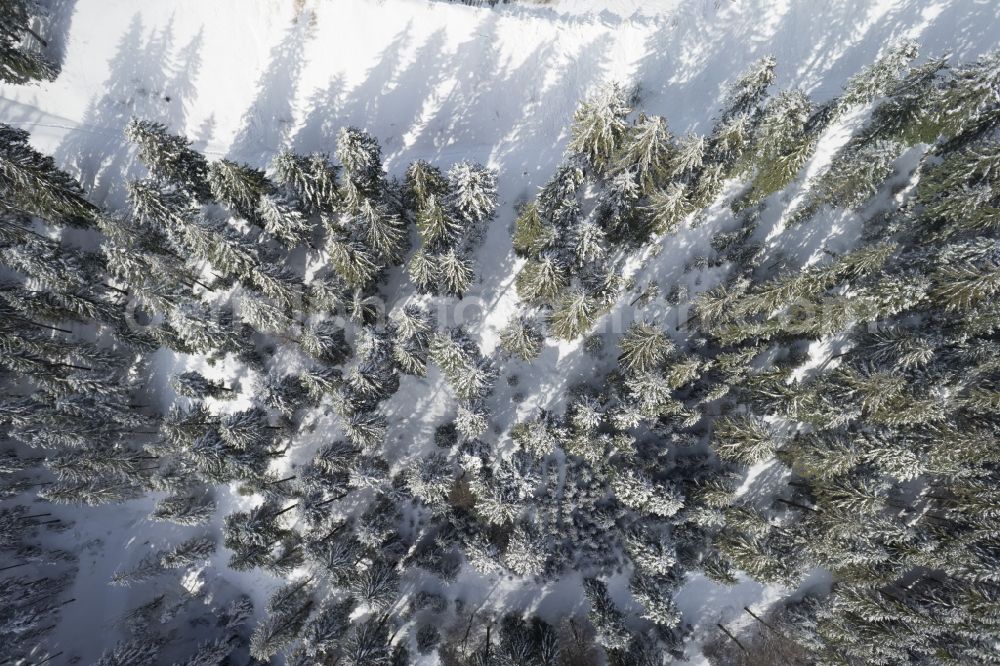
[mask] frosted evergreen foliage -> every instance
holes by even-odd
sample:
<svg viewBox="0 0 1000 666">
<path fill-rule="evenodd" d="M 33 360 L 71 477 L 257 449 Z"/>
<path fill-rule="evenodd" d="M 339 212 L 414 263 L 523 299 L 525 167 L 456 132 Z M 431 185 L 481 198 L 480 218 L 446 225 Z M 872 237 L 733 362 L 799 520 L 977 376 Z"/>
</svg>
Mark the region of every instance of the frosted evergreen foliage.
<svg viewBox="0 0 1000 666">
<path fill-rule="evenodd" d="M 186 191 L 199 200 L 207 200 L 211 195 L 208 180 L 208 162 L 204 157 L 191 148 L 191 142 L 179 135 L 170 134 L 165 126 L 159 123 L 133 118 L 126 128 L 126 137 L 137 146 L 140 157 L 149 169 L 151 177 L 160 183 L 174 185 Z"/>
<path fill-rule="evenodd" d="M 457 215 L 473 233 L 481 233 L 480 228 L 494 216 L 497 206 L 497 182 L 496 173 L 482 166 L 469 162 L 459 162 L 448 171 L 448 179 L 451 191 L 450 205 Z"/>
<path fill-rule="evenodd" d="M 38 215 L 56 224 L 66 224 L 74 226 L 88 226 L 96 211 L 95 207 L 88 202 L 80 186 L 67 174 L 56 167 L 52 159 L 37 152 L 28 143 L 29 134 L 25 131 L 0 123 L 0 193 L 8 209 Z"/>
<path fill-rule="evenodd" d="M 34 0 L 5 0 L 0 15 L 0 80 L 12 84 L 23 84 L 38 81 L 53 81 L 58 73 L 58 67 L 40 50 L 49 44 L 30 27 L 34 19 L 45 11 L 44 6 L 39 4 Z"/>
<path fill-rule="evenodd" d="M 625 141 L 627 130 L 625 119 L 630 110 L 624 91 L 616 84 L 611 84 L 585 102 L 574 115 L 569 151 L 581 156 L 599 173 L 604 172 Z"/>
<path fill-rule="evenodd" d="M 706 134 L 674 137 L 663 118 L 636 111 L 619 85 L 586 100 L 571 123 L 567 156 L 536 193 L 498 192 L 496 173 L 456 156 L 445 169 L 418 160 L 398 181 L 384 171 L 379 144 L 364 130 L 345 127 L 336 140 L 337 167 L 325 153 L 277 155 L 268 169 L 203 156 L 164 126 L 136 119 L 126 130 L 150 176 L 127 184 L 130 208 L 99 212 L 77 182 L 32 148 L 24 131 L 0 126 L 0 422 L 6 442 L 0 456 L 0 642 L 11 660 L 43 663 L 62 636 L 70 594 L 95 588 L 66 545 L 67 530 L 92 529 L 92 506 L 144 500 L 97 510 L 109 520 L 139 506 L 153 525 L 178 524 L 177 538 L 136 540 L 110 579 L 141 604 L 121 616 L 98 664 L 206 664 L 245 660 L 402 666 L 420 659 L 445 663 L 643 666 L 692 657 L 690 645 L 713 645 L 712 624 L 691 626 L 678 590 L 700 575 L 721 586 L 753 580 L 774 590 L 800 590 L 725 627 L 742 642 L 752 627 L 821 664 L 990 663 L 996 650 L 997 357 L 1000 203 L 998 56 L 965 63 L 917 59 L 912 45 L 900 43 L 846 84 L 842 97 L 818 104 L 801 90 L 772 91 L 777 63 L 766 57 L 732 83 Z M 505 281 L 479 272 L 481 232 L 508 213 L 498 202 L 516 202 L 511 256 L 487 263 L 515 267 Z M 553 628 L 509 594 L 489 597 L 489 588 L 529 591 L 550 583 L 582 603 Z M 447 306 L 481 288 L 498 299 L 471 330 L 458 329 Z M 7 48 L 30 50 L 22 1 L 3 16 Z M 258 613 L 228 585 L 269 579 L 270 602 Z M 830 584 L 802 587 L 819 570 Z M 400 302 L 385 319 L 378 302 Z M 13 73 L 7 50 L 0 71 Z"/>
</svg>

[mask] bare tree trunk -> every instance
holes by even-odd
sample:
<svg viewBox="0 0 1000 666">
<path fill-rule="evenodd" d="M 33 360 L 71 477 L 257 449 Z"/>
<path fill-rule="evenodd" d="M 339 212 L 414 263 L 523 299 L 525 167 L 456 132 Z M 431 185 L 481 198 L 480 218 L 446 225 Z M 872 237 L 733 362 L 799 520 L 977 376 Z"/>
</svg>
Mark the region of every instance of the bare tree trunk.
<svg viewBox="0 0 1000 666">
<path fill-rule="evenodd" d="M 735 642 L 744 653 L 749 655 L 749 652 L 745 646 L 721 623 L 717 623 L 717 625 L 731 640 Z"/>
<path fill-rule="evenodd" d="M 37 663 L 36 666 L 40 666 L 63 654 L 65 652 L 61 651 Z"/>
<path fill-rule="evenodd" d="M 276 517 L 281 515 L 292 509 L 297 507 L 299 503 L 295 503 L 284 509 L 283 509 L 272 515 L 272 517 Z"/>
<path fill-rule="evenodd" d="M 757 615 L 746 606 L 744 606 L 744 610 L 756 620 L 764 626 L 770 630 L 776 633 L 780 634 L 774 627 L 764 620 Z"/>
<path fill-rule="evenodd" d="M 26 26 L 20 26 L 23 30 L 33 36 L 36 40 L 40 42 L 43 47 L 48 47 L 48 42 L 44 39 L 29 26 L 25 25 Z"/>
<path fill-rule="evenodd" d="M 21 563 L 0 568 L 0 571 L 5 571 L 11 569 L 16 568 L 27 565 L 31 563 L 30 561 L 26 561 Z"/>
</svg>

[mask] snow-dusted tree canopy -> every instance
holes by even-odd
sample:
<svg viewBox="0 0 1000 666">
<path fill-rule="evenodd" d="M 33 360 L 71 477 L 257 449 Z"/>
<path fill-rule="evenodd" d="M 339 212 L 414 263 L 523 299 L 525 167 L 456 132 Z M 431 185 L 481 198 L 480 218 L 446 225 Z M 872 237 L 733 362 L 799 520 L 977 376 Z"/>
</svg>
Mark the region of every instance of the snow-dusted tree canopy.
<svg viewBox="0 0 1000 666">
<path fill-rule="evenodd" d="M 720 47 L 719 88 L 706 95 L 663 95 L 663 68 L 690 78 L 694 56 L 596 74 L 555 117 L 537 100 L 563 85 L 527 76 L 554 67 L 552 54 L 513 76 L 498 54 L 512 38 L 502 30 L 458 44 L 457 67 L 471 66 L 479 79 L 413 70 L 428 55 L 404 40 L 379 55 L 373 83 L 345 96 L 342 79 L 313 94 L 305 119 L 296 115 L 297 76 L 315 62 L 305 48 L 334 16 L 345 41 L 374 18 L 440 26 L 438 17 L 555 31 L 600 24 L 609 34 L 714 16 L 721 23 L 778 16 L 769 7 L 620 15 L 625 0 L 584 0 L 574 13 L 563 3 L 355 3 L 355 14 L 299 1 L 243 122 L 224 151 L 213 141 L 214 114 L 199 129 L 183 116 L 197 86 L 202 33 L 154 80 L 145 68 L 173 54 L 171 27 L 147 44 L 140 11 L 122 38 L 104 98 L 92 101 L 76 129 L 42 109 L 88 80 L 87 40 L 67 40 L 71 9 L 46 0 L 0 0 L 0 77 L 4 82 L 0 147 L 0 664 L 394 666 L 663 666 L 674 663 L 827 665 L 1000 664 L 1000 305 L 1000 52 L 973 28 L 937 23 L 925 40 L 956 47 L 948 57 L 894 32 L 846 69 L 803 79 L 801 63 L 755 51 L 751 59 Z M 497 86 L 535 101 L 508 127 L 511 104 L 485 88 Z M 80 0 L 84 22 L 117 20 Z M 834 45 L 809 42 L 814 57 L 834 57 Z M 950 5 L 900 21 L 949 16 Z M 484 153 L 480 131 L 499 137 Z M 421 84 L 427 99 L 400 93 Z M 52 149 L 51 130 L 68 132 Z"/>
</svg>

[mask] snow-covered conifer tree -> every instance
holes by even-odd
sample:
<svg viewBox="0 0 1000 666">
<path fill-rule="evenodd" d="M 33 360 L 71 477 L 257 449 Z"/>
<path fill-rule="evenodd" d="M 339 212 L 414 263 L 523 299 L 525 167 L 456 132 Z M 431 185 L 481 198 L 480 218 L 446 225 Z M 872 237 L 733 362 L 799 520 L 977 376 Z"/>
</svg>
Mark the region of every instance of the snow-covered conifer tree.
<svg viewBox="0 0 1000 666">
<path fill-rule="evenodd" d="M 447 193 L 449 185 L 439 168 L 419 159 L 408 167 L 406 175 L 406 187 L 410 200 L 410 205 L 419 211 L 429 207 L 431 198 L 438 199 Z"/>
<path fill-rule="evenodd" d="M 619 358 L 620 364 L 626 369 L 633 372 L 643 372 L 651 370 L 663 364 L 673 349 L 672 344 L 663 331 L 650 324 L 643 322 L 633 322 L 620 341 L 621 354 Z"/>
<path fill-rule="evenodd" d="M 378 621 L 374 618 L 370 618 L 364 621 L 353 624 L 351 629 L 344 641 L 342 647 L 345 666 L 390 666 L 392 657 L 387 629 L 382 621 Z"/>
<path fill-rule="evenodd" d="M 365 198 L 357 203 L 356 208 L 357 212 L 352 221 L 352 226 L 360 230 L 366 244 L 382 261 L 388 264 L 395 264 L 400 262 L 406 243 L 406 235 L 404 222 L 383 204 L 374 204 L 372 199 Z"/>
<path fill-rule="evenodd" d="M 36 0 L 5 0 L 2 13 L 0 13 L 0 80 L 13 84 L 23 84 L 38 80 L 50 81 L 55 79 L 59 68 L 34 46 L 30 43 L 32 38 L 42 47 L 47 47 L 47 42 L 31 28 L 31 22 L 41 12 Z"/>
<path fill-rule="evenodd" d="M 515 316 L 510 321 L 499 333 L 499 345 L 504 351 L 525 361 L 530 361 L 537 357 L 541 350 L 544 338 L 536 325 L 530 320 L 523 316 Z"/>
<path fill-rule="evenodd" d="M 147 166 L 153 179 L 160 185 L 173 185 L 183 190 L 199 201 L 206 201 L 212 194 L 208 180 L 208 163 L 204 156 L 191 148 L 191 142 L 182 136 L 170 134 L 165 126 L 159 123 L 133 118 L 126 128 L 126 137 L 137 146 L 140 158 Z"/>
<path fill-rule="evenodd" d="M 349 357 L 351 349 L 345 337 L 344 329 L 333 320 L 325 320 L 304 328 L 299 339 L 299 344 L 304 351 L 318 360 L 330 365 L 339 365 Z"/>
<path fill-rule="evenodd" d="M 907 64 L 918 55 L 916 43 L 904 41 L 892 45 L 872 64 L 863 68 L 848 80 L 844 87 L 844 92 L 838 100 L 838 107 L 845 110 L 856 105 L 869 103 L 876 98 L 886 94 L 895 83 Z"/>
<path fill-rule="evenodd" d="M 460 329 L 436 334 L 430 340 L 430 360 L 438 365 L 459 398 L 471 400 L 484 397 L 489 393 L 496 378 L 497 370 L 490 361 L 481 355 L 477 346 Z"/>
<path fill-rule="evenodd" d="M 580 337 L 589 331 L 598 312 L 598 307 L 591 295 L 580 289 L 571 291 L 560 298 L 557 302 L 554 310 L 549 319 L 548 326 L 553 335 L 566 340 L 570 340 Z"/>
<path fill-rule="evenodd" d="M 688 214 L 692 212 L 693 207 L 688 198 L 688 189 L 683 183 L 672 182 L 663 189 L 654 191 L 650 197 L 646 210 L 650 218 L 649 225 L 654 233 L 660 234 L 672 232 Z"/>
<path fill-rule="evenodd" d="M 383 176 L 381 150 L 376 139 L 357 128 L 347 127 L 341 129 L 337 137 L 337 156 L 343 165 L 345 178 L 344 191 L 344 200 L 349 207 L 354 211 L 363 199 L 378 199 L 383 185 Z"/>
<path fill-rule="evenodd" d="M 672 598 L 675 587 L 671 580 L 660 577 L 654 578 L 644 574 L 634 574 L 629 584 L 630 590 L 635 598 L 644 608 L 641 616 L 662 627 L 673 628 L 681 623 L 681 615 Z"/>
<path fill-rule="evenodd" d="M 272 165 L 275 175 L 276 182 L 284 187 L 292 194 L 307 213 L 333 213 L 341 201 L 342 195 L 338 185 L 339 168 L 331 164 L 327 155 L 323 153 L 314 153 L 309 156 L 299 156 L 286 149 L 276 156 Z"/>
<path fill-rule="evenodd" d="M 287 249 L 310 243 L 313 229 L 311 224 L 296 207 L 274 193 L 262 193 L 256 204 L 256 214 L 266 232 L 278 240 Z"/>
<path fill-rule="evenodd" d="M 529 260 L 517 275 L 515 283 L 519 297 L 530 303 L 543 302 L 554 302 L 563 291 L 569 282 L 566 265 L 553 253 L 543 252 L 537 260 Z"/>
<path fill-rule="evenodd" d="M 326 251 L 330 254 L 331 265 L 343 282 L 350 287 L 357 288 L 363 288 L 371 284 L 379 273 L 381 267 L 370 249 L 364 243 L 353 239 L 338 230 L 327 237 Z"/>
<path fill-rule="evenodd" d="M 472 439 L 483 435 L 487 430 L 489 426 L 488 413 L 483 405 L 479 403 L 468 403 L 459 405 L 458 411 L 455 422 L 456 429 L 463 434 L 466 438 Z"/>
<path fill-rule="evenodd" d="M 178 394 L 187 397 L 198 399 L 209 397 L 217 399 L 230 399 L 234 397 L 234 388 L 226 387 L 223 382 L 209 379 L 194 370 L 174 376 L 172 383 Z"/>
<path fill-rule="evenodd" d="M 628 129 L 625 119 L 630 110 L 625 92 L 617 83 L 613 83 L 581 104 L 574 116 L 571 138 L 568 149 L 572 153 L 582 156 L 598 174 L 603 174 L 610 165 L 616 154 L 625 145 Z"/>
<path fill-rule="evenodd" d="M 166 497 L 158 502 L 150 516 L 155 519 L 173 522 L 182 525 L 197 525 L 207 523 L 215 511 L 215 502 L 206 496 L 178 494 Z"/>
<path fill-rule="evenodd" d="M 762 419 L 742 416 L 729 416 L 717 420 L 715 424 L 714 442 L 717 453 L 725 459 L 747 465 L 751 465 L 767 458 L 773 453 L 778 443 L 770 429 Z"/>
<path fill-rule="evenodd" d="M 291 583 L 275 591 L 270 598 L 267 606 L 268 616 L 255 630 L 250 642 L 250 653 L 254 658 L 264 660 L 269 659 L 282 650 L 290 646 L 298 637 L 314 605 L 308 581 Z"/>
<path fill-rule="evenodd" d="M 341 601 L 326 603 L 305 625 L 302 632 L 302 646 L 306 653 L 312 657 L 329 656 L 336 654 L 342 639 L 349 629 L 350 625 L 350 616 L 357 602 L 353 597 L 347 597 Z"/>
<path fill-rule="evenodd" d="M 474 277 L 472 261 L 461 257 L 453 246 L 437 257 L 437 275 L 443 292 L 447 294 L 462 297 L 469 287 Z"/>
<path fill-rule="evenodd" d="M 668 177 L 674 149 L 672 135 L 664 118 L 659 116 L 650 116 L 640 113 L 639 119 L 631 130 L 629 139 L 617 158 L 617 168 L 635 170 L 636 175 L 635 179 L 643 193 L 647 195 L 663 184 Z"/>
<path fill-rule="evenodd" d="M 597 642 L 607 650 L 619 650 L 626 647 L 630 639 L 630 633 L 624 623 L 624 616 L 616 606 L 608 593 L 606 584 L 601 581 L 587 577 L 584 581 L 584 590 L 586 597 L 590 604 L 590 610 L 588 616 L 595 629 Z"/>
<path fill-rule="evenodd" d="M 449 206 L 464 224 L 463 234 L 468 238 L 478 238 L 484 231 L 483 227 L 494 217 L 497 206 L 497 180 L 496 173 L 480 165 L 465 161 L 455 165 L 448 171 L 448 181 L 450 188 Z"/>
<path fill-rule="evenodd" d="M 543 573 L 547 559 L 543 540 L 528 527 L 524 525 L 518 525 L 511 536 L 502 557 L 504 565 L 514 573 L 521 576 L 537 576 Z"/>
<path fill-rule="evenodd" d="M 772 56 L 765 56 L 752 64 L 729 88 L 720 121 L 720 125 L 724 125 L 733 118 L 741 114 L 754 113 L 759 111 L 759 106 L 775 77 L 776 59 Z"/>
<path fill-rule="evenodd" d="M 227 206 L 241 217 L 255 223 L 259 223 L 257 208 L 262 197 L 273 189 L 262 170 L 223 159 L 211 163 L 208 168 L 207 179 L 214 199 Z"/>
<path fill-rule="evenodd" d="M 438 196 L 432 193 L 428 195 L 426 200 L 416 212 L 416 225 L 425 249 L 432 252 L 451 246 L 461 232 L 461 227 Z"/>
<path fill-rule="evenodd" d="M 105 651 L 99 660 L 95 662 L 95 666 L 148 666 L 155 663 L 160 647 L 156 642 L 145 638 L 137 638 L 132 640 L 121 642 Z"/>
<path fill-rule="evenodd" d="M 55 224 L 78 226 L 90 226 L 97 209 L 86 198 L 78 183 L 67 174 L 56 167 L 52 159 L 37 152 L 28 143 L 29 134 L 25 131 L 0 123 L 0 194 L 9 209 L 39 216 Z"/>
</svg>

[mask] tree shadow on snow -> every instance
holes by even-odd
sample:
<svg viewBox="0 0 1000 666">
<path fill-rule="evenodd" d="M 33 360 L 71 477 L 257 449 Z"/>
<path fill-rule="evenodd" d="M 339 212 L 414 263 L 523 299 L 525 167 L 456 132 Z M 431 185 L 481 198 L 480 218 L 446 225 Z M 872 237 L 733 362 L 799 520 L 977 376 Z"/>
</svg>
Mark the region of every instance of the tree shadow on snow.
<svg viewBox="0 0 1000 666">
<path fill-rule="evenodd" d="M 773 55 L 777 61 L 775 90 L 799 86 L 820 103 L 840 94 L 840 84 L 872 61 L 885 47 L 904 39 L 916 40 L 924 57 L 950 53 L 958 60 L 968 60 L 981 54 L 983 45 L 993 44 L 1000 24 L 995 4 L 987 0 L 945 0 L 930 6 L 923 0 L 903 0 L 892 6 L 857 0 L 835 3 L 788 3 L 782 6 L 766 0 L 749 0 L 720 6 L 695 3 L 685 4 L 672 14 L 657 17 L 662 28 L 651 33 L 644 47 L 646 54 L 638 63 L 635 78 L 641 86 L 645 111 L 666 116 L 676 131 L 707 131 L 722 102 L 727 77 L 766 55 Z M 740 49 L 726 47 L 735 44 L 748 46 Z"/>
<path fill-rule="evenodd" d="M 263 167 L 285 146 L 294 122 L 294 103 L 304 62 L 304 50 L 312 35 L 311 12 L 304 12 L 295 18 L 280 42 L 272 48 L 267 66 L 258 80 L 256 96 L 244 114 L 241 123 L 229 150 L 230 158 L 248 163 L 254 166 Z"/>
<path fill-rule="evenodd" d="M 201 32 L 175 53 L 172 23 L 168 23 L 162 30 L 147 33 L 137 13 L 120 40 L 115 54 L 109 64 L 109 73 L 102 87 L 103 93 L 92 98 L 81 121 L 81 130 L 68 134 L 53 154 L 57 162 L 74 173 L 94 202 L 112 207 L 122 207 L 125 203 L 125 180 L 144 176 L 145 172 L 136 158 L 134 149 L 123 137 L 125 127 L 133 117 L 165 123 L 170 131 L 183 133 L 186 120 L 186 107 L 195 93 L 192 82 L 201 64 L 202 37 Z"/>
<path fill-rule="evenodd" d="M 43 4 L 45 13 L 42 17 L 39 32 L 46 40 L 45 54 L 54 62 L 58 69 L 61 69 L 65 61 L 72 20 L 76 10 L 76 0 L 49 0 Z"/>
<path fill-rule="evenodd" d="M 605 69 L 608 41 L 595 39 L 574 54 L 562 54 L 555 44 L 542 41 L 515 60 L 501 53 L 497 14 L 488 14 L 459 46 L 447 50 L 443 28 L 415 44 L 409 24 L 392 38 L 362 81 L 349 88 L 338 74 L 307 96 L 307 110 L 290 143 L 297 152 L 334 151 L 337 130 L 352 124 L 372 133 L 380 142 L 389 174 L 401 177 L 410 161 L 423 157 L 444 170 L 462 158 L 488 164 L 499 171 L 500 208 L 476 254 L 478 281 L 462 301 L 449 303 L 449 310 L 464 311 L 463 323 L 478 330 L 505 294 L 509 297 L 516 265 L 509 238 L 517 201 L 533 196 L 562 159 L 565 140 L 565 98 L 578 99 Z M 385 453 L 390 461 L 423 455 L 432 450 L 434 428 L 452 416 L 454 408 L 450 392 L 431 369 L 427 379 L 406 378 L 400 392 L 385 407 L 393 416 Z M 513 393 L 534 390 L 530 383 L 514 388 L 501 378 L 489 403 L 499 413 L 513 417 L 519 406 L 510 399 Z M 575 381 L 594 371 L 592 359 L 582 354 L 572 362 L 580 367 L 567 375 Z M 406 284 L 389 298 L 406 298 L 413 286 Z M 563 135 L 559 142 L 540 143 L 541 136 Z M 552 364 L 559 362 L 557 351 L 553 348 Z M 537 366 L 523 368 L 534 376 Z M 497 433 L 488 433 L 486 439 L 496 439 Z"/>
</svg>

